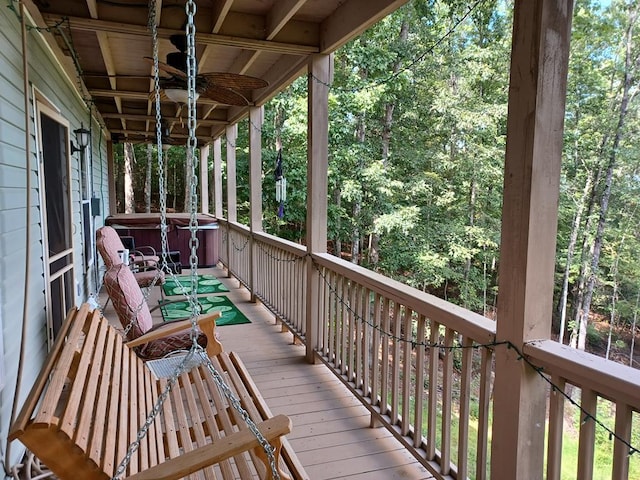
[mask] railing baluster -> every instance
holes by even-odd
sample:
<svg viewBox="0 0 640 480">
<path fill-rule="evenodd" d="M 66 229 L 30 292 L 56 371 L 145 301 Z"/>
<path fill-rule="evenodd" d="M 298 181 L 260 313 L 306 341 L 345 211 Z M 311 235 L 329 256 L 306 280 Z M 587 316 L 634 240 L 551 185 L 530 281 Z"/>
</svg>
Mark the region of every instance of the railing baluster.
<svg viewBox="0 0 640 480">
<path fill-rule="evenodd" d="M 349 381 L 354 381 L 356 377 L 355 370 L 355 358 L 357 354 L 356 349 L 357 342 L 355 332 L 356 328 L 358 308 L 358 299 L 359 285 L 351 281 L 351 287 L 349 293 L 349 306 L 347 318 L 348 319 L 346 349 L 346 373 Z"/>
<path fill-rule="evenodd" d="M 411 424 L 411 386 L 413 374 L 413 370 L 412 357 L 413 353 L 411 344 L 412 332 L 412 321 L 413 313 L 410 308 L 405 308 L 402 337 L 403 341 L 402 345 L 403 353 L 402 378 L 402 396 L 401 433 L 406 436 L 409 433 Z"/>
<path fill-rule="evenodd" d="M 469 464 L 468 454 L 469 446 L 469 427 L 470 411 L 471 381 L 473 362 L 473 341 L 465 336 L 462 341 L 462 367 L 460 381 L 459 420 L 458 449 L 457 463 L 458 469 L 458 478 L 468 478 Z"/>
<path fill-rule="evenodd" d="M 374 345 L 372 341 L 372 335 L 370 323 L 372 322 L 371 299 L 371 291 L 367 288 L 363 288 L 363 317 L 364 321 L 362 323 L 362 343 L 361 347 L 362 353 L 362 378 L 361 387 L 365 396 L 371 396 L 371 391 L 370 387 L 371 381 L 371 368 L 373 360 L 373 351 Z"/>
<path fill-rule="evenodd" d="M 378 404 L 381 408 L 380 369 L 381 339 L 380 329 L 381 327 L 381 317 L 382 299 L 379 293 L 375 293 L 373 311 L 373 324 L 375 327 L 372 333 L 372 344 L 371 353 L 372 359 L 371 382 L 370 386 L 371 392 L 371 401 L 373 405 Z"/>
<path fill-rule="evenodd" d="M 481 350 L 480 383 L 478 414 L 478 431 L 476 451 L 476 480 L 487 480 L 488 452 L 488 432 L 490 427 L 489 422 L 489 417 L 491 386 L 493 355 L 493 350 L 485 347 Z"/>
<path fill-rule="evenodd" d="M 580 428 L 579 438 L 578 467 L 577 478 L 584 479 L 591 479 L 593 476 L 593 465 L 595 441 L 595 422 L 593 421 L 596 417 L 597 399 L 596 393 L 587 388 L 583 388 L 581 396 L 581 407 L 583 411 Z"/>
<path fill-rule="evenodd" d="M 324 294 L 323 297 L 323 304 L 320 312 L 323 313 L 319 316 L 321 324 L 319 326 L 322 330 L 322 352 L 325 357 L 329 357 L 330 353 L 330 337 L 329 332 L 332 321 L 331 316 L 331 298 L 330 289 L 328 281 L 329 272 L 325 269 L 321 269 L 321 285 L 323 285 Z M 327 278 L 327 282 L 323 280 Z"/>
<path fill-rule="evenodd" d="M 365 347 L 363 341 L 363 320 L 365 317 L 363 296 L 366 289 L 359 284 L 356 297 L 356 318 L 354 318 L 355 326 L 354 351 L 355 359 L 355 366 L 353 379 L 355 383 L 355 388 L 362 389 L 363 385 L 362 383 L 364 375 L 363 370 L 363 356 L 365 351 Z"/>
<path fill-rule="evenodd" d="M 614 440 L 613 462 L 612 475 L 612 480 L 625 480 L 629 478 L 629 445 L 631 441 L 631 436 L 633 415 L 632 410 L 626 403 L 619 402 L 616 404 L 615 419 L 615 432 L 618 438 Z M 624 440 L 627 444 L 626 446 L 621 440 Z"/>
<path fill-rule="evenodd" d="M 339 350 L 340 352 L 340 361 L 339 359 L 340 370 L 343 375 L 347 373 L 348 337 L 348 332 L 350 313 L 348 306 L 349 302 L 350 281 L 346 278 L 342 276 L 342 288 L 340 296 L 341 300 L 341 313 L 340 336 Z"/>
<path fill-rule="evenodd" d="M 439 367 L 438 348 L 434 346 L 437 342 L 439 333 L 439 324 L 432 320 L 429 321 L 430 331 L 430 338 L 429 342 L 431 346 L 429 350 L 429 371 L 428 378 L 429 382 L 428 389 L 427 432 L 427 460 L 431 461 L 435 460 L 436 454 L 436 437 L 438 393 L 438 375 Z"/>
<path fill-rule="evenodd" d="M 392 326 L 393 332 L 391 362 L 392 367 L 391 374 L 391 399 L 391 422 L 394 426 L 398 423 L 399 413 L 399 395 L 401 391 L 400 384 L 400 362 L 401 358 L 400 353 L 400 343 L 398 340 L 400 337 L 403 307 L 395 300 L 393 303 L 393 317 Z"/>
<path fill-rule="evenodd" d="M 382 343 L 381 354 L 381 375 L 380 379 L 381 383 L 380 413 L 383 415 L 387 414 L 389 407 L 389 339 L 387 335 L 382 335 L 381 341 Z M 389 300 L 386 296 L 384 299 L 381 317 L 382 321 L 381 328 L 382 332 L 390 332 L 389 326 L 390 324 L 390 304 Z"/>
<path fill-rule="evenodd" d="M 419 448 L 422 444 L 422 438 L 424 430 L 422 425 L 423 419 L 423 410 L 425 379 L 425 345 L 426 319 L 424 315 L 420 315 L 418 321 L 416 339 L 416 358 L 415 381 L 415 406 L 414 433 L 413 446 Z"/>
<path fill-rule="evenodd" d="M 451 429 L 452 407 L 453 360 L 453 353 L 450 347 L 453 345 L 453 338 L 454 334 L 453 330 L 446 328 L 445 333 L 444 345 L 445 347 L 442 372 L 443 373 L 442 386 L 442 415 L 441 446 L 441 470 L 443 475 L 448 475 L 450 471 L 451 457 Z"/>
<path fill-rule="evenodd" d="M 565 388 L 565 383 L 563 379 L 553 375 L 552 381 L 559 391 L 552 389 L 549 405 L 548 449 L 547 460 L 547 480 L 560 480 L 561 476 L 562 446 L 562 437 L 563 431 L 565 398 L 562 394 Z"/>
</svg>

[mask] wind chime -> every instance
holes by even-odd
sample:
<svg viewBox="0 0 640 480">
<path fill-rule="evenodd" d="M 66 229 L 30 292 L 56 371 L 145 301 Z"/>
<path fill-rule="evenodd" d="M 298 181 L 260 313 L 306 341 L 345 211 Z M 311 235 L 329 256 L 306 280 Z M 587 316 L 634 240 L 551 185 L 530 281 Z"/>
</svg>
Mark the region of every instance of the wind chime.
<svg viewBox="0 0 640 480">
<path fill-rule="evenodd" d="M 286 201 L 287 191 L 287 181 L 284 176 L 282 162 L 282 148 L 279 147 L 276 161 L 275 176 L 275 182 L 276 190 L 275 194 L 276 198 L 276 202 L 279 204 L 278 209 L 277 215 L 280 219 L 284 218 L 284 205 Z"/>
</svg>

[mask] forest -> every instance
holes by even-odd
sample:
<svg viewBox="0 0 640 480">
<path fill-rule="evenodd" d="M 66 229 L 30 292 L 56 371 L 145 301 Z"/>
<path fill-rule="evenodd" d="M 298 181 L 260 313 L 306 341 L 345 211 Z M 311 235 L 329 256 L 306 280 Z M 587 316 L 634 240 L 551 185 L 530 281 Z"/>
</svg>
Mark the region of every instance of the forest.
<svg viewBox="0 0 640 480">
<path fill-rule="evenodd" d="M 504 0 L 412 0 L 335 54 L 334 77 L 330 85 L 329 206 L 329 252 L 494 319 L 496 308 L 508 91 L 512 2 Z M 634 353 L 640 297 L 640 142 L 639 90 L 640 84 L 640 37 L 637 0 L 575 0 L 564 135 L 556 261 L 555 300 L 552 335 L 565 343 L 638 368 L 640 364 Z M 269 233 L 303 244 L 306 218 L 307 78 L 301 78 L 264 106 L 264 125 L 241 121 L 235 146 L 223 142 L 223 161 L 227 147 L 237 149 L 238 221 L 248 223 L 248 134 L 252 127 L 262 131 L 264 230 Z M 141 211 L 158 209 L 156 146 L 115 144 L 119 211 Z M 171 146 L 166 154 L 168 207 L 179 212 L 184 208 L 185 147 Z M 276 199 L 275 172 L 279 146 L 288 195 L 281 211 Z"/>
</svg>

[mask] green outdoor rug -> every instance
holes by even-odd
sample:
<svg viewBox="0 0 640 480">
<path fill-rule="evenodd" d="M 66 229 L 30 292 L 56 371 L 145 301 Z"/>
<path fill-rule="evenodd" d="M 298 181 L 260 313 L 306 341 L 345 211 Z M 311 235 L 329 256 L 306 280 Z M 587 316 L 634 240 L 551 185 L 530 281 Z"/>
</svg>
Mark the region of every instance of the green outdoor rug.
<svg viewBox="0 0 640 480">
<path fill-rule="evenodd" d="M 201 308 L 201 313 L 203 314 L 218 310 L 222 312 L 222 316 L 216 320 L 216 326 L 230 325 L 246 323 L 250 323 L 250 320 L 224 295 L 214 295 L 216 296 L 200 297 L 198 298 Z M 165 304 L 160 307 L 165 321 L 188 318 L 190 316 L 189 301 L 180 301 Z"/>
<path fill-rule="evenodd" d="M 188 275 L 174 277 L 167 277 L 163 289 L 165 296 L 188 295 L 191 289 L 190 287 L 191 277 Z M 213 275 L 202 274 L 197 276 L 197 294 L 212 294 L 222 292 L 229 292 L 228 288 L 218 279 Z"/>
</svg>

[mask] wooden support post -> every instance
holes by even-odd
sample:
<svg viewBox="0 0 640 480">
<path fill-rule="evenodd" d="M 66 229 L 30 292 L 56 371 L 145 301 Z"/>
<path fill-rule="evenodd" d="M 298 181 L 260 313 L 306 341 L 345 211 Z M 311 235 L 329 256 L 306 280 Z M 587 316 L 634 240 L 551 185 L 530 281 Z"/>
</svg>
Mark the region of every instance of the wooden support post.
<svg viewBox="0 0 640 480">
<path fill-rule="evenodd" d="M 113 146 L 113 142 L 109 139 L 106 143 L 107 154 L 106 152 L 107 162 L 108 188 L 108 193 L 109 197 L 108 204 L 109 211 L 102 214 L 105 219 L 109 215 L 113 215 L 117 213 L 116 181 Z"/>
<path fill-rule="evenodd" d="M 208 161 L 210 147 L 208 144 L 200 147 L 200 184 L 201 212 L 204 213 L 209 213 L 209 184 Z"/>
<path fill-rule="evenodd" d="M 227 230 L 227 260 L 228 258 L 227 273 L 230 279 L 233 268 L 232 261 L 232 244 L 230 224 L 237 222 L 237 205 L 236 182 L 236 154 L 237 130 L 237 124 L 226 126 L 226 143 L 227 173 L 227 219 L 228 223 Z"/>
<path fill-rule="evenodd" d="M 571 22 L 573 6 L 573 0 L 517 0 L 515 4 L 508 111 L 498 303 L 497 340 L 510 342 L 519 349 L 529 340 L 550 338 L 552 307 L 560 172 Z M 546 384 L 539 375 L 522 361 L 515 350 L 499 345 L 496 355 L 491 466 L 491 478 L 518 479 L 543 478 Z"/>
<path fill-rule="evenodd" d="M 254 242 L 254 232 L 262 232 L 262 160 L 261 153 L 262 149 L 261 136 L 263 112 L 261 107 L 251 107 L 249 111 L 249 173 L 250 195 L 250 238 L 249 245 L 250 260 L 249 264 L 250 270 L 249 288 L 251 292 L 251 301 L 256 302 L 256 289 L 258 274 L 257 257 L 256 246 Z"/>
<path fill-rule="evenodd" d="M 220 136 L 214 140 L 213 147 L 214 166 L 213 171 L 213 189 L 214 215 L 218 218 L 223 218 L 222 188 L 222 164 L 221 141 Z"/>
<path fill-rule="evenodd" d="M 308 68 L 308 132 L 307 197 L 307 237 L 306 241 L 308 253 L 326 253 L 327 245 L 328 139 L 328 104 L 329 86 L 332 80 L 333 64 L 333 55 L 316 55 L 311 58 Z M 306 360 L 310 363 L 314 363 L 320 325 L 320 313 L 318 309 L 321 278 L 309 255 L 307 263 L 306 322 L 305 328 L 306 346 Z"/>
</svg>

